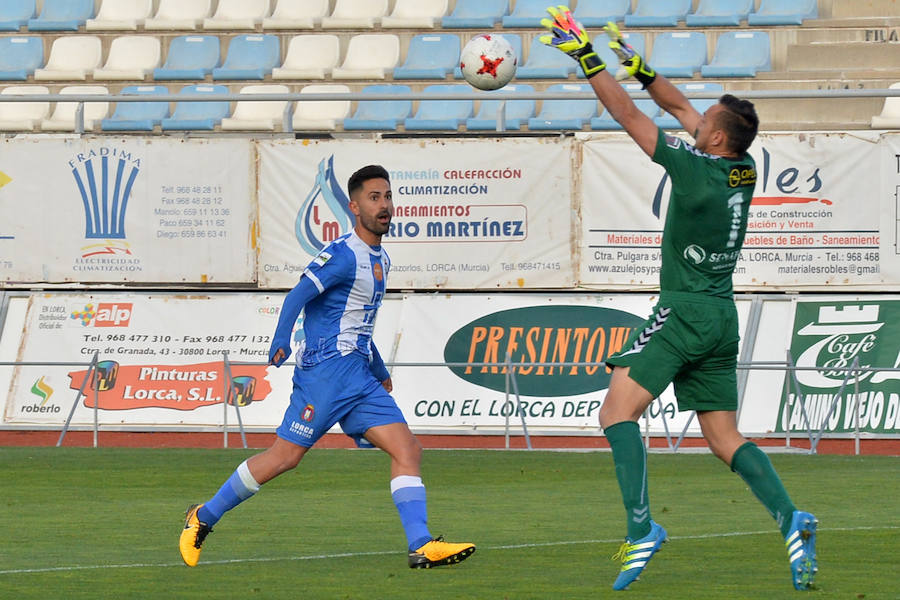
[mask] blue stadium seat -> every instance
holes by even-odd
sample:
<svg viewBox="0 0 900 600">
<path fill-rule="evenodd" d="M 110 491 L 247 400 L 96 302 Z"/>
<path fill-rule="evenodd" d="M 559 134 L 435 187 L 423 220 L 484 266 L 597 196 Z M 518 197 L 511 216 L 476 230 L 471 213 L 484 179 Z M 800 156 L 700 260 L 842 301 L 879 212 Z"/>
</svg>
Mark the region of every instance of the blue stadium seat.
<svg viewBox="0 0 900 600">
<path fill-rule="evenodd" d="M 610 73 L 613 74 L 617 71 L 619 63 L 617 55 L 608 47 L 609 39 L 605 33 L 601 33 L 594 37 L 592 43 L 595 50 L 604 62 L 606 63 Z M 646 57 L 646 42 L 643 33 L 627 32 L 621 32 L 623 39 L 640 55 Z M 584 75 L 582 69 L 578 68 L 576 70 L 577 77 L 583 79 Z"/>
<path fill-rule="evenodd" d="M 118 102 L 114 113 L 108 118 L 101 120 L 101 131 L 153 131 L 154 127 L 160 124 L 161 120 L 169 116 L 169 102 L 149 102 Z M 144 95 L 148 96 L 168 95 L 170 91 L 164 86 L 129 86 L 121 89 L 121 95 Z"/>
<path fill-rule="evenodd" d="M 532 28 L 541 27 L 541 19 L 550 17 L 545 9 L 548 7 L 547 0 L 516 0 L 515 5 L 511 13 L 503 17 L 501 21 L 504 28 Z"/>
<path fill-rule="evenodd" d="M 752 26 L 759 25 L 801 25 L 804 19 L 812 19 L 818 16 L 818 5 L 817 0 L 761 0 L 759 8 L 748 16 L 748 24 Z"/>
<path fill-rule="evenodd" d="M 517 65 L 521 66 L 523 63 L 523 43 L 520 35 L 511 33 L 503 32 L 505 33 L 499 34 L 511 44 L 515 52 L 517 59 Z M 454 79 L 463 79 L 463 75 L 458 64 L 454 70 Z"/>
<path fill-rule="evenodd" d="M 0 31 L 17 31 L 29 21 L 34 18 L 36 11 L 35 0 L 5 0 L 0 5 Z"/>
<path fill-rule="evenodd" d="M 539 36 L 535 36 L 532 40 L 529 50 L 529 54 L 525 64 L 519 66 L 516 73 L 516 79 L 567 79 L 570 75 L 574 74 L 578 64 L 564 53 L 540 42 Z"/>
<path fill-rule="evenodd" d="M 738 31 L 736 32 L 723 32 L 718 37 L 715 54 L 709 64 L 701 67 L 701 76 L 706 77 L 754 77 L 758 71 L 771 71 L 771 55 L 770 40 L 767 33 L 758 31 Z"/>
<path fill-rule="evenodd" d="M 607 109 L 600 116 L 590 119 L 590 128 L 593 130 L 617 130 L 622 129 L 622 126 L 612 118 L 612 116 Z M 660 110 L 659 106 L 651 99 L 647 98 L 641 98 L 639 99 L 634 99 L 635 104 L 638 109 L 650 118 L 653 119 L 659 114 Z M 642 84 L 638 83 L 623 83 L 624 89 L 630 93 L 641 92 L 643 88 Z"/>
<path fill-rule="evenodd" d="M 219 37 L 214 35 L 188 35 L 173 38 L 170 44 L 165 64 L 160 68 L 154 69 L 153 76 L 155 80 L 202 80 L 219 65 L 220 49 Z"/>
<path fill-rule="evenodd" d="M 40 37 L 2 37 L 0 41 L 0 80 L 7 81 L 25 81 L 34 73 L 35 69 L 43 67 L 43 43 Z"/>
<path fill-rule="evenodd" d="M 630 13 L 631 5 L 631 0 L 579 0 L 573 13 L 577 21 L 581 22 L 586 27 L 604 27 L 609 21 L 616 22 L 623 22 L 626 15 Z"/>
<path fill-rule="evenodd" d="M 420 100 L 418 109 L 413 117 L 405 119 L 404 126 L 406 130 L 443 130 L 456 131 L 465 120 L 473 116 L 474 110 L 474 100 Z M 427 86 L 423 90 L 423 94 L 469 94 L 474 91 L 470 86 L 463 84 L 436 84 Z"/>
<path fill-rule="evenodd" d="M 505 113 L 504 130 L 519 130 L 524 123 L 535 115 L 536 100 L 505 100 L 485 99 L 480 101 L 479 109 L 476 115 L 465 122 L 467 130 L 476 131 L 496 130 L 498 114 L 503 103 L 505 102 L 504 113 Z M 509 84 L 501 89 L 488 92 L 486 94 L 532 93 L 534 89 L 531 85 L 523 84 Z"/>
<path fill-rule="evenodd" d="M 162 131 L 173 130 L 214 130 L 217 124 L 230 113 L 230 101 L 211 101 L 209 102 L 177 102 L 171 117 L 163 118 L 161 122 Z M 224 85 L 205 85 L 201 84 L 185 86 L 178 95 L 195 95 L 193 96 L 228 94 L 230 89 Z"/>
<path fill-rule="evenodd" d="M 670 26 L 676 26 L 679 20 L 684 20 L 687 14 L 692 8 L 692 0 L 639 0 L 632 15 L 625 15 L 624 22 L 627 27 Z"/>
<path fill-rule="evenodd" d="M 394 69 L 393 74 L 393 79 L 444 79 L 458 66 L 460 53 L 460 40 L 457 34 L 424 34 L 414 36 L 410 42 L 406 60 L 403 65 Z"/>
<path fill-rule="evenodd" d="M 277 66 L 280 60 L 279 38 L 274 35 L 251 35 L 238 36 L 231 39 L 223 66 L 213 69 L 212 75 L 214 80 L 234 79 L 247 80 L 261 80 L 271 73 L 273 68 Z"/>
<path fill-rule="evenodd" d="M 44 0 L 42 9 L 38 17 L 28 21 L 28 29 L 32 31 L 77 31 L 86 21 L 94 16 L 94 0 Z"/>
<path fill-rule="evenodd" d="M 528 120 L 528 130 L 581 130 L 590 119 L 598 115 L 598 101 L 594 99 L 572 99 L 544 100 L 540 111 L 537 116 Z M 590 85 L 586 83 L 563 83 L 549 86 L 545 91 L 550 92 L 589 92 L 593 93 Z"/>
<path fill-rule="evenodd" d="M 457 0 L 454 10 L 451 14 L 442 18 L 441 23 L 442 27 L 447 29 L 458 28 L 469 28 L 473 29 L 492 28 L 509 12 L 509 0 Z"/>
<path fill-rule="evenodd" d="M 710 82 L 689 83 L 677 84 L 676 87 L 685 93 L 692 93 L 714 91 L 724 93 L 724 89 L 722 84 Z M 665 129 L 681 129 L 682 127 L 679 121 L 675 117 L 662 110 L 660 115 L 654 118 L 654 123 L 659 127 Z M 713 99 L 690 99 L 689 101 L 699 114 L 703 114 L 710 107 L 718 103 L 718 98 Z"/>
<path fill-rule="evenodd" d="M 696 32 L 679 31 L 659 33 L 655 38 L 649 62 L 656 71 L 667 77 L 675 77 L 690 78 L 700 71 L 701 67 L 707 63 L 707 40 L 704 32 Z"/>
<path fill-rule="evenodd" d="M 692 27 L 723 26 L 738 26 L 742 20 L 746 20 L 754 5 L 754 0 L 701 0 L 695 13 L 687 14 L 686 21 L 687 26 Z"/>
<path fill-rule="evenodd" d="M 410 116 L 412 109 L 412 101 L 408 99 L 398 99 L 396 100 L 380 101 L 362 100 L 358 102 L 357 109 L 353 116 L 343 120 L 343 130 L 378 130 L 391 131 L 397 129 L 398 124 Z M 406 85 L 370 85 L 360 91 L 364 94 L 411 94 L 411 88 Z"/>
</svg>

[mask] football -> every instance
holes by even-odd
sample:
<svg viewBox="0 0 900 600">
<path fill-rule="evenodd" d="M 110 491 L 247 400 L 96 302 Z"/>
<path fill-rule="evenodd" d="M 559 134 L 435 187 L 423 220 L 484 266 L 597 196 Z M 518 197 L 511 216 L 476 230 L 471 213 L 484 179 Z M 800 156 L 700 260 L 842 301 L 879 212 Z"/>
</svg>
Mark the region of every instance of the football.
<svg viewBox="0 0 900 600">
<path fill-rule="evenodd" d="M 464 47 L 460 56 L 460 68 L 466 81 L 474 87 L 483 90 L 495 90 L 503 87 L 515 76 L 517 65 L 517 55 L 511 44 L 501 35 L 491 33 L 478 35 L 472 38 Z"/>
</svg>

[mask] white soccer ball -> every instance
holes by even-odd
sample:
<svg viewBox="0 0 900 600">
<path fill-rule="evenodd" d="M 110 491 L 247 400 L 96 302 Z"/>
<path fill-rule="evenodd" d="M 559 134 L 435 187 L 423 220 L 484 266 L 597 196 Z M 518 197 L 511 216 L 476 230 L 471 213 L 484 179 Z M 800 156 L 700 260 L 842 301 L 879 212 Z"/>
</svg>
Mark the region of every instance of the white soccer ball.
<svg viewBox="0 0 900 600">
<path fill-rule="evenodd" d="M 460 67 L 466 81 L 474 87 L 483 90 L 495 90 L 503 87 L 513 78 L 516 72 L 517 62 L 516 52 L 510 43 L 501 35 L 491 33 L 478 35 L 474 37 L 466 44 L 461 53 L 460 60 Z"/>
</svg>

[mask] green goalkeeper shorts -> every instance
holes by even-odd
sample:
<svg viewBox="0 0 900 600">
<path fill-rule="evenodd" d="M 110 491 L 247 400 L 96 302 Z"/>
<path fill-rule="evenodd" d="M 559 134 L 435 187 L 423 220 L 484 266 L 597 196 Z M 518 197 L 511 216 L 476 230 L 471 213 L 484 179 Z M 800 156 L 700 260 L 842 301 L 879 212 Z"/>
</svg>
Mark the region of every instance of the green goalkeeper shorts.
<svg viewBox="0 0 900 600">
<path fill-rule="evenodd" d="M 733 411 L 737 410 L 737 385 L 736 370 L 739 341 L 739 332 L 737 311 L 733 300 L 680 292 L 663 292 L 650 318 L 630 336 L 622 350 L 607 359 L 609 365 L 629 367 L 629 376 L 656 398 L 673 382 L 679 409 L 703 411 L 720 410 Z"/>
</svg>

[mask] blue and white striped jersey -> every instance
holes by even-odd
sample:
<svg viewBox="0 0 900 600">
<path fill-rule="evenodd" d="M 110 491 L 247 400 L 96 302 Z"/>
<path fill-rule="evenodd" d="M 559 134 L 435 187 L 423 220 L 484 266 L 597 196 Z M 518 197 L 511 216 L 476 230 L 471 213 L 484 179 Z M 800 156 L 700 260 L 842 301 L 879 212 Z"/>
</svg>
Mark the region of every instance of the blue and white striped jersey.
<svg viewBox="0 0 900 600">
<path fill-rule="evenodd" d="M 270 352 L 270 360 L 278 348 L 284 348 L 289 355 L 291 330 L 301 309 L 305 308 L 303 327 L 305 339 L 297 351 L 297 365 L 305 368 L 313 366 L 333 357 L 358 352 L 370 358 L 380 359 L 371 341 L 376 315 L 384 295 L 390 260 L 383 247 L 371 247 L 352 231 L 335 240 L 317 255 L 304 271 L 298 284 L 285 300 Z"/>
</svg>

